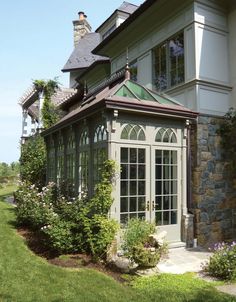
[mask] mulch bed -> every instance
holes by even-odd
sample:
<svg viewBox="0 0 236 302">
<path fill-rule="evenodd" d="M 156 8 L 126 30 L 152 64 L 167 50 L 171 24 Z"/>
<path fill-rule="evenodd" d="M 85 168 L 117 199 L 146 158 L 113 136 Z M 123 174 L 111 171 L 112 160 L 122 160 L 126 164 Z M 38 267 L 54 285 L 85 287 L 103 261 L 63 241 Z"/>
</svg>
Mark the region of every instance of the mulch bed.
<svg viewBox="0 0 236 302">
<path fill-rule="evenodd" d="M 51 264 L 62 267 L 67 268 L 76 268 L 74 269 L 85 268 L 94 269 L 98 271 L 108 275 L 112 277 L 117 281 L 122 283 L 126 281 L 122 276 L 122 273 L 118 271 L 113 267 L 108 265 L 104 262 L 98 261 L 100 262 L 95 262 L 90 255 L 82 254 L 71 254 L 60 256 L 59 254 L 49 250 L 46 247 L 43 243 L 43 239 L 40 233 L 33 232 L 26 228 L 19 228 L 17 231 L 20 236 L 23 237 L 28 247 L 37 255 L 47 260 Z"/>
</svg>

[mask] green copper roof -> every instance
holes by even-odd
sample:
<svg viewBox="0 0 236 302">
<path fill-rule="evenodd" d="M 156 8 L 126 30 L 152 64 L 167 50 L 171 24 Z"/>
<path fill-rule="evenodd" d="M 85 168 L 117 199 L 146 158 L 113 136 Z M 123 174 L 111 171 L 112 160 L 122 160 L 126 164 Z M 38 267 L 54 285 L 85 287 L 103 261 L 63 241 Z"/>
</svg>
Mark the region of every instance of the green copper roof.
<svg viewBox="0 0 236 302">
<path fill-rule="evenodd" d="M 114 95 L 123 97 L 134 98 L 140 100 L 156 101 L 157 102 L 161 104 L 174 105 L 180 105 L 180 104 L 167 96 L 158 94 L 157 93 L 150 90 L 139 84 L 129 80 L 126 80 L 121 86 L 115 93 Z"/>
</svg>

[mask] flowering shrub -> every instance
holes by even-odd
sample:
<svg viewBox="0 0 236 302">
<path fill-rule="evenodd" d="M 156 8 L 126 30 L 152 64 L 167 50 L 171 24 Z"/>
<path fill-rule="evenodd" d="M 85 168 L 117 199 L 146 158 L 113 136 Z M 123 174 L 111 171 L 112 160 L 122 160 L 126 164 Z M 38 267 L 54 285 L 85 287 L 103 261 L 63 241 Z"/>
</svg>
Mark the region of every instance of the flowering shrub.
<svg viewBox="0 0 236 302">
<path fill-rule="evenodd" d="M 227 244 L 223 242 L 224 243 L 219 243 L 214 246 L 213 250 L 213 254 L 210 258 L 208 263 L 205 265 L 204 270 L 214 277 L 216 277 L 228 280 L 235 280 L 236 278 L 236 242 L 230 243 L 232 244 Z"/>
<path fill-rule="evenodd" d="M 102 178 L 101 182 L 97 185 L 94 196 L 89 200 L 86 195 L 81 198 L 71 198 L 60 195 L 61 190 L 57 190 L 55 184 L 51 183 L 44 187 L 40 190 L 36 187 L 27 183 L 21 183 L 16 194 L 17 209 L 16 207 L 17 220 L 20 225 L 25 225 L 35 230 L 39 230 L 45 237 L 45 241 L 48 247 L 60 253 L 69 252 L 86 252 L 91 254 L 96 258 L 104 255 L 108 246 L 114 238 L 118 225 L 114 220 L 108 219 L 108 212 L 113 201 L 111 196 L 112 188 L 112 176 L 115 171 L 115 165 L 113 161 L 106 161 L 103 166 Z"/>
<path fill-rule="evenodd" d="M 26 181 L 19 184 L 19 188 L 16 192 L 15 195 L 17 206 L 16 211 L 17 221 L 19 225 L 25 225 L 33 229 L 39 229 L 43 226 L 51 223 L 55 216 L 58 215 L 54 211 L 52 201 L 52 194 L 54 185 L 50 183 L 47 187 L 43 187 L 41 193 L 35 185 L 29 185 Z"/>
</svg>

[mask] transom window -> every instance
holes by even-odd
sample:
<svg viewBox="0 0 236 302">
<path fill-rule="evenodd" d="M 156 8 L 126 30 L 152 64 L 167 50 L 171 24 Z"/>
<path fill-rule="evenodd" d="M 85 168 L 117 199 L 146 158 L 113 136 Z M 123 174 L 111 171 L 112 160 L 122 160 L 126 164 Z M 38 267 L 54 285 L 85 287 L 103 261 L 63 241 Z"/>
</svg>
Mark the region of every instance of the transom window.
<svg viewBox="0 0 236 302">
<path fill-rule="evenodd" d="M 184 82 L 185 78 L 184 73 L 184 36 L 183 32 L 166 41 L 161 45 L 153 49 L 154 71 L 153 80 L 153 84 L 155 88 L 159 91 L 161 91 L 169 88 Z"/>
<path fill-rule="evenodd" d="M 168 128 L 160 128 L 157 133 L 155 139 L 156 142 L 174 143 L 177 143 L 177 138 L 176 134 L 172 129 Z"/>
<path fill-rule="evenodd" d="M 145 133 L 141 126 L 137 125 L 127 124 L 122 131 L 121 135 L 121 139 L 132 140 L 134 140 L 145 141 L 146 137 L 145 138 Z"/>
<path fill-rule="evenodd" d="M 94 139 L 94 143 L 100 142 L 102 141 L 106 141 L 107 139 L 107 131 L 104 126 L 105 125 L 99 125 L 95 130 Z"/>
</svg>

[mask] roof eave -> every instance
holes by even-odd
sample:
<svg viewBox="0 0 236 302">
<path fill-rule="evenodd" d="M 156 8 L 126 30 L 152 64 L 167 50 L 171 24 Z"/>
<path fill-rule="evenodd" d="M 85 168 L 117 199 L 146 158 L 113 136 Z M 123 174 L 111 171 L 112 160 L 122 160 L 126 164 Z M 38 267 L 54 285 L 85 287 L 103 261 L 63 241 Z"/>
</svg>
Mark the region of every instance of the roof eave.
<svg viewBox="0 0 236 302">
<path fill-rule="evenodd" d="M 186 119 L 194 119 L 194 120 L 198 117 L 199 113 L 198 112 L 190 111 L 192 110 L 187 111 L 180 108 L 180 109 L 169 107 L 160 107 L 149 105 L 148 106 L 140 102 L 140 104 L 135 103 L 135 104 L 130 103 L 126 103 L 118 101 L 110 100 L 107 99 L 105 102 L 106 106 L 106 108 L 113 109 L 123 110 L 127 111 L 147 113 L 151 114 L 167 116 L 174 118 Z"/>
</svg>

